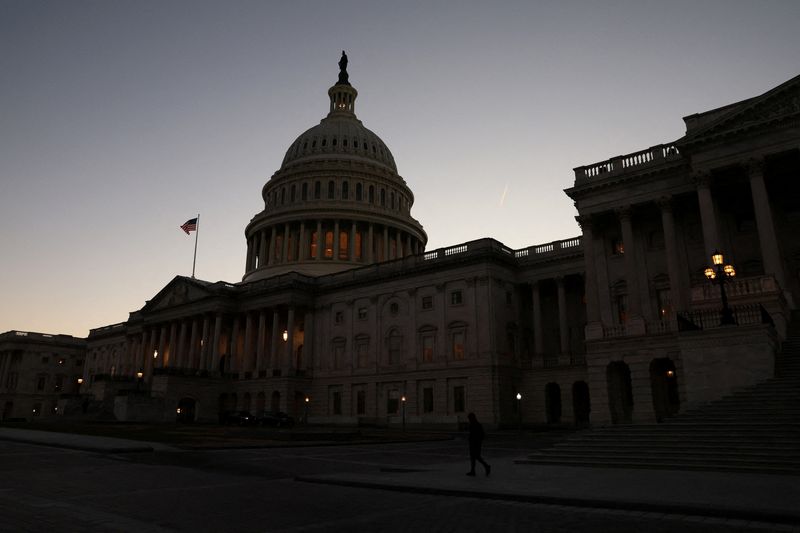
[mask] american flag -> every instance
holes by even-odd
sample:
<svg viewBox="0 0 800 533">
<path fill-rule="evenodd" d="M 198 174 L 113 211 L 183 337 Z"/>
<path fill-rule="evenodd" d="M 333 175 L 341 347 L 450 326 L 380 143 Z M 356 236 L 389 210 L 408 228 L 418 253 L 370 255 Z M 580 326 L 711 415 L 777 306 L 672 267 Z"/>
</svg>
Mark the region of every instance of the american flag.
<svg viewBox="0 0 800 533">
<path fill-rule="evenodd" d="M 189 235 L 191 231 L 196 231 L 197 229 L 197 218 L 193 218 L 188 220 L 182 225 L 179 227 L 188 235 Z"/>
</svg>

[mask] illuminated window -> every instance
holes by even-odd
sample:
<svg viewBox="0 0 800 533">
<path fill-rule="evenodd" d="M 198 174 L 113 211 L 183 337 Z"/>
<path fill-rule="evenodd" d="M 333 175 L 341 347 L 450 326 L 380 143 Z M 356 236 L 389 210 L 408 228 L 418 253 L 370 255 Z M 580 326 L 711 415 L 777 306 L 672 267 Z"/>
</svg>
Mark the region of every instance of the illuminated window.
<svg viewBox="0 0 800 533">
<path fill-rule="evenodd" d="M 339 251 L 338 256 L 340 260 L 348 260 L 348 241 L 349 237 L 347 231 L 340 231 L 339 238 Z"/>
<path fill-rule="evenodd" d="M 454 360 L 464 360 L 464 347 L 465 335 L 464 331 L 454 331 L 451 336 L 452 342 L 452 354 Z"/>
<path fill-rule="evenodd" d="M 612 255 L 624 255 L 624 242 L 620 239 L 612 239 L 611 243 L 612 245 Z"/>
<path fill-rule="evenodd" d="M 614 301 L 615 302 L 616 312 L 619 325 L 620 324 L 626 324 L 628 316 L 627 313 L 627 294 L 617 294 Z"/>
<path fill-rule="evenodd" d="M 333 259 L 333 232 L 328 230 L 325 234 L 325 238 L 324 257 L 329 259 Z"/>
<path fill-rule="evenodd" d="M 429 363 L 433 362 L 434 358 L 435 336 L 434 330 L 429 332 L 424 332 L 421 337 L 422 353 L 422 358 L 423 362 Z"/>
</svg>

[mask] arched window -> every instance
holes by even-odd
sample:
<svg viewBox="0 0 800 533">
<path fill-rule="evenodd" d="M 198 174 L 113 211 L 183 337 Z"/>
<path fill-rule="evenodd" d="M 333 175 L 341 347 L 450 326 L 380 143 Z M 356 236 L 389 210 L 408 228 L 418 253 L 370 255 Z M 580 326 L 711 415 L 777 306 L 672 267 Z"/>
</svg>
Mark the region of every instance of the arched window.
<svg viewBox="0 0 800 533">
<path fill-rule="evenodd" d="M 291 187 L 290 192 L 290 200 L 292 203 L 295 202 L 296 198 L 296 185 L 293 184 Z"/>
<path fill-rule="evenodd" d="M 356 201 L 362 201 L 362 184 L 357 182 L 356 187 Z"/>
<path fill-rule="evenodd" d="M 335 194 L 335 182 L 331 180 L 328 184 L 328 199 L 333 199 Z"/>
<path fill-rule="evenodd" d="M 308 184 L 303 182 L 302 187 L 301 198 L 304 202 L 308 199 Z"/>
<path fill-rule="evenodd" d="M 385 189 L 381 188 L 380 193 L 380 203 L 382 207 L 385 207 L 386 205 L 386 193 Z"/>
<path fill-rule="evenodd" d="M 397 328 L 392 328 L 389 332 L 386 338 L 388 361 L 387 361 L 389 365 L 395 365 L 400 363 L 401 361 L 403 345 L 403 337 L 401 332 Z"/>
<path fill-rule="evenodd" d="M 391 207 L 394 211 L 395 207 L 395 196 L 394 192 L 391 192 L 390 195 Z"/>
<path fill-rule="evenodd" d="M 349 182 L 347 181 L 343 181 L 341 189 L 341 198 L 347 200 L 345 199 L 349 199 Z"/>
<path fill-rule="evenodd" d="M 320 181 L 316 181 L 314 187 L 314 199 L 320 199 L 321 195 L 321 183 Z"/>
<path fill-rule="evenodd" d="M 370 184 L 368 192 L 368 200 L 370 204 L 374 204 L 374 186 Z"/>
<path fill-rule="evenodd" d="M 284 186 L 281 190 L 281 205 L 284 205 L 286 202 L 286 189 Z"/>
</svg>

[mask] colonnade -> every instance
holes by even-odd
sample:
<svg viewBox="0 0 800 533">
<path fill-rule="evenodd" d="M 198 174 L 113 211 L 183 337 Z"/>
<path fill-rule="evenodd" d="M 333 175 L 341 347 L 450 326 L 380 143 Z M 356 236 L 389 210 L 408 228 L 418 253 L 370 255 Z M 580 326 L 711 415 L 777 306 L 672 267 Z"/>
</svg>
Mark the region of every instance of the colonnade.
<svg viewBox="0 0 800 533">
<path fill-rule="evenodd" d="M 764 272 L 775 277 L 779 285 L 785 289 L 785 277 L 775 231 L 772 212 L 764 179 L 764 159 L 751 159 L 744 164 L 750 185 Z M 598 246 L 594 234 L 593 216 L 578 216 L 577 219 L 582 228 L 586 275 L 586 298 L 587 320 L 589 324 L 598 323 L 609 325 L 614 323 L 606 277 L 598 261 L 604 261 L 605 246 Z M 626 282 L 630 333 L 644 333 L 643 310 L 650 300 L 649 287 L 641 281 L 639 274 L 644 263 L 637 244 L 631 216 L 633 206 L 627 205 L 614 210 L 620 225 L 624 247 L 624 267 Z M 689 288 L 680 269 L 672 197 L 664 196 L 656 202 L 660 210 L 671 299 L 674 308 L 680 310 L 687 309 Z M 702 172 L 694 176 L 701 223 L 705 255 L 707 262 L 714 250 L 722 250 L 716 206 L 710 187 L 710 172 Z"/>
<path fill-rule="evenodd" d="M 557 307 L 560 355 L 569 355 L 571 350 L 569 332 L 570 328 L 569 317 L 567 306 L 567 290 L 565 276 L 556 276 L 554 279 L 557 291 Z M 538 356 L 545 355 L 545 347 L 544 342 L 545 330 L 543 322 L 543 315 L 541 289 L 541 285 L 545 280 L 540 280 L 531 282 L 531 292 L 533 308 L 533 320 L 534 354 Z"/>
<path fill-rule="evenodd" d="M 298 318 L 295 307 L 275 307 L 229 314 L 223 313 L 204 313 L 145 326 L 140 334 L 129 335 L 126 344 L 130 360 L 136 361 L 136 371 L 141 371 L 149 378 L 157 368 L 172 368 L 184 371 L 235 373 L 246 379 L 261 377 L 286 375 L 306 368 L 311 356 L 310 346 L 304 346 L 304 338 L 310 338 L 313 319 L 311 311 L 303 310 Z"/>
<path fill-rule="evenodd" d="M 295 262 L 324 260 L 371 263 L 400 258 L 421 253 L 421 244 L 418 238 L 410 232 L 381 224 L 351 220 L 326 219 L 313 222 L 287 222 L 262 229 L 247 237 L 246 273 L 261 267 Z"/>
</svg>

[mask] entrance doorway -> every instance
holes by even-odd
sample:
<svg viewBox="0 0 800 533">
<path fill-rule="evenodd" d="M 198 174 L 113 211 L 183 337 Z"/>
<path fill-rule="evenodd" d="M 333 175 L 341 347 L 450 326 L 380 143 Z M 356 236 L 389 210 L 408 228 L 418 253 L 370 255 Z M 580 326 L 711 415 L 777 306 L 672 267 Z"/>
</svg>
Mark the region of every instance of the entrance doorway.
<svg viewBox="0 0 800 533">
<path fill-rule="evenodd" d="M 177 412 L 177 422 L 182 423 L 190 423 L 195 421 L 196 417 L 196 402 L 193 398 L 185 397 L 179 400 Z"/>
<path fill-rule="evenodd" d="M 575 423 L 576 427 L 585 427 L 589 426 L 590 420 L 590 414 L 591 408 L 588 383 L 581 381 L 576 381 L 572 387 L 573 411 Z"/>
<path fill-rule="evenodd" d="M 608 388 L 609 408 L 613 424 L 622 424 L 631 423 L 632 419 L 633 405 L 633 399 L 630 372 L 628 365 L 621 361 L 610 363 L 607 367 L 607 384 Z"/>
<path fill-rule="evenodd" d="M 560 422 L 561 415 L 562 411 L 560 386 L 556 383 L 548 383 L 545 388 L 545 402 L 547 423 L 552 424 L 556 424 Z"/>
<path fill-rule="evenodd" d="M 668 358 L 661 358 L 652 360 L 650 367 L 651 389 L 655 415 L 658 422 L 662 422 L 665 419 L 676 414 L 679 410 L 680 406 L 680 401 L 678 392 L 677 373 L 673 361 Z"/>
</svg>

